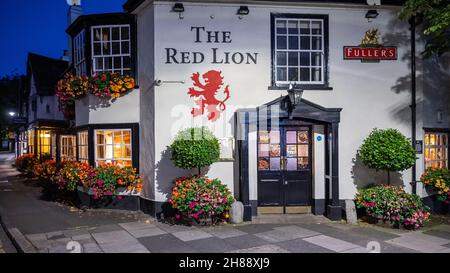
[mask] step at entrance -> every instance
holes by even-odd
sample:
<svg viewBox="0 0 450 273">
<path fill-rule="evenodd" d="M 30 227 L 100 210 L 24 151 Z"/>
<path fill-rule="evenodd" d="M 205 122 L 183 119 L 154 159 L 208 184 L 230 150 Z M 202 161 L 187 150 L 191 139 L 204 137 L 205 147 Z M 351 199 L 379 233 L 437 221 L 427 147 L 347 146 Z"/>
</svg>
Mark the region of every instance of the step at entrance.
<svg viewBox="0 0 450 273">
<path fill-rule="evenodd" d="M 258 215 L 265 214 L 285 214 L 283 213 L 290 214 L 310 214 L 311 212 L 311 206 L 288 206 L 284 207 L 280 206 L 272 206 L 274 207 L 268 206 L 264 206 L 266 207 L 258 207 L 257 209 L 257 213 Z"/>
</svg>

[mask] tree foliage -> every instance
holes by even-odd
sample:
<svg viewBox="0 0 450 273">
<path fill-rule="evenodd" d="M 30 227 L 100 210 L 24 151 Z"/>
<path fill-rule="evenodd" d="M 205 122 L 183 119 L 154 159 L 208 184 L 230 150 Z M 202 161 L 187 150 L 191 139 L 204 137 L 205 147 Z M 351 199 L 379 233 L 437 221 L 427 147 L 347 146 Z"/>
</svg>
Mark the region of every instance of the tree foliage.
<svg viewBox="0 0 450 273">
<path fill-rule="evenodd" d="M 400 18 L 404 20 L 409 20 L 415 17 L 422 17 L 424 21 L 423 32 L 427 39 L 426 47 L 423 53 L 425 57 L 429 57 L 435 54 L 441 55 L 446 52 L 450 51 L 450 1 L 446 0 L 407 0 L 403 7 L 400 14 Z"/>
<path fill-rule="evenodd" d="M 219 160 L 220 152 L 219 140 L 205 127 L 200 128 L 191 128 L 180 131 L 177 135 L 174 141 L 170 147 L 172 154 L 172 160 L 176 166 L 185 169 L 189 169 L 205 167 Z"/>
<path fill-rule="evenodd" d="M 8 131 L 8 127 L 11 117 L 7 114 L 10 112 L 17 112 L 20 88 L 23 83 L 23 76 L 18 75 L 14 74 L 15 75 L 6 75 L 0 78 L 0 138 L 5 138 Z"/>
<path fill-rule="evenodd" d="M 411 141 L 397 130 L 393 129 L 389 129 L 383 130 L 375 128 L 364 141 L 359 150 L 359 155 L 366 166 L 375 170 L 396 171 L 403 171 L 413 166 L 416 160 L 416 153 L 411 144 Z"/>
</svg>

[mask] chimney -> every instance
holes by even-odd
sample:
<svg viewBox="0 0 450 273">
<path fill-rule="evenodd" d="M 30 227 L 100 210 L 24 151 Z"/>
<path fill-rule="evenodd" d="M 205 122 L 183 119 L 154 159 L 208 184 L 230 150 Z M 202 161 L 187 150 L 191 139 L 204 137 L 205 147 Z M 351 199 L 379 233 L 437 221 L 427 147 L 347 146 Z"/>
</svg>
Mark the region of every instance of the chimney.
<svg viewBox="0 0 450 273">
<path fill-rule="evenodd" d="M 82 13 L 81 0 L 66 0 L 69 6 L 68 15 L 67 13 L 68 26 L 70 26 L 78 17 L 82 15 Z M 72 57 L 72 40 L 70 36 L 68 38 L 68 50 L 69 62 L 71 63 L 73 62 Z"/>
<path fill-rule="evenodd" d="M 68 25 L 71 25 L 81 14 L 82 16 L 81 0 L 67 0 L 67 2 L 69 5 L 70 6 L 68 12 Z"/>
</svg>

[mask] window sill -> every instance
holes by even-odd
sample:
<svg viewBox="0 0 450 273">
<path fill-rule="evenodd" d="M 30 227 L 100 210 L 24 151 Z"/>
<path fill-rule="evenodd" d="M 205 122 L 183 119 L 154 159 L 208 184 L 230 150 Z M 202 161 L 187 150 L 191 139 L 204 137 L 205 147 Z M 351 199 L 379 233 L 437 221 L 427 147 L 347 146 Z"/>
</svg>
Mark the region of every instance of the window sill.
<svg viewBox="0 0 450 273">
<path fill-rule="evenodd" d="M 296 85 L 296 89 L 305 90 L 326 91 L 332 91 L 333 89 L 334 88 L 326 85 Z M 287 90 L 289 89 L 289 85 L 279 85 L 277 86 L 270 86 L 269 85 L 268 90 Z"/>
</svg>

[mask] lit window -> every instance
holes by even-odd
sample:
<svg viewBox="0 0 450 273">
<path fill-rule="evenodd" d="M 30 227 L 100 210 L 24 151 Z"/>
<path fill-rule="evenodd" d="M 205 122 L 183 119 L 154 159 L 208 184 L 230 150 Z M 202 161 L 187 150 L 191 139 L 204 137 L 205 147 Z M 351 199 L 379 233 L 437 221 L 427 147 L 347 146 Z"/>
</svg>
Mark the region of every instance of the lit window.
<svg viewBox="0 0 450 273">
<path fill-rule="evenodd" d="M 85 48 L 85 32 L 83 29 L 78 35 L 74 37 L 73 42 L 74 49 L 73 56 L 74 60 L 74 64 L 76 71 L 77 75 L 86 75 L 86 69 Z"/>
<path fill-rule="evenodd" d="M 299 18 L 275 18 L 274 24 L 276 28 L 272 30 L 274 34 L 274 45 L 275 49 L 274 56 L 274 76 L 275 84 L 324 84 L 325 49 L 324 32 L 325 19 L 314 19 L 302 18 L 299 14 Z"/>
<path fill-rule="evenodd" d="M 76 159 L 76 136 L 70 135 L 65 135 L 60 137 L 60 153 L 61 161 L 75 161 Z"/>
<path fill-rule="evenodd" d="M 88 148 L 88 132 L 86 131 L 82 131 L 78 132 L 78 158 L 80 162 L 89 163 Z"/>
<path fill-rule="evenodd" d="M 97 166 L 106 163 L 110 163 L 121 166 L 132 166 L 132 156 L 131 133 L 131 129 L 119 129 L 117 130 L 95 130 L 95 160 Z"/>
<path fill-rule="evenodd" d="M 54 159 L 56 159 L 57 149 L 56 145 L 56 141 L 57 137 L 55 133 L 52 133 L 51 136 L 51 157 Z"/>
<path fill-rule="evenodd" d="M 51 156 L 53 147 L 51 147 L 56 145 L 52 141 L 52 137 L 53 133 L 49 130 L 38 130 L 38 143 L 37 152 L 38 156 L 46 155 Z"/>
<path fill-rule="evenodd" d="M 98 26 L 92 27 L 92 57 L 93 71 L 94 73 L 105 72 L 117 72 L 121 74 L 129 74 L 131 70 L 130 27 L 129 25 L 115 25 L 113 26 Z"/>
<path fill-rule="evenodd" d="M 426 132 L 425 135 L 425 168 L 431 167 L 440 168 L 448 168 L 448 152 L 449 148 L 448 143 L 448 133 L 442 133 Z"/>
<path fill-rule="evenodd" d="M 35 152 L 34 148 L 35 140 L 35 130 L 33 129 L 29 129 L 28 132 L 27 136 L 27 140 L 28 146 L 27 153 L 32 154 L 36 153 Z"/>
</svg>

